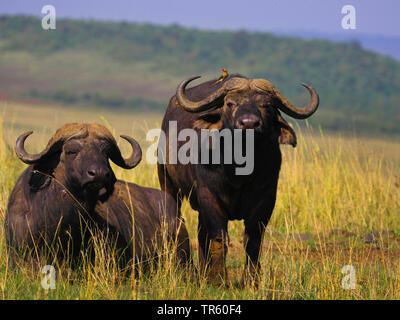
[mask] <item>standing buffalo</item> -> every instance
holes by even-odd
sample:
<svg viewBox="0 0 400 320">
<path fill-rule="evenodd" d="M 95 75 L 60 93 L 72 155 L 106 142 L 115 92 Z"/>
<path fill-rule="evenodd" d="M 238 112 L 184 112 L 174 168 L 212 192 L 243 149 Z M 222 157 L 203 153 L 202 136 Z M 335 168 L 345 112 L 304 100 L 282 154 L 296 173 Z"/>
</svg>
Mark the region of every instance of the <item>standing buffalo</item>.
<svg viewBox="0 0 400 320">
<path fill-rule="evenodd" d="M 225 282 L 227 273 L 225 265 L 227 250 L 227 226 L 229 220 L 244 219 L 245 229 L 244 243 L 247 255 L 243 280 L 255 279 L 259 269 L 260 247 L 265 228 L 271 216 L 275 203 L 277 186 L 281 162 L 281 153 L 279 144 L 289 144 L 296 147 L 296 136 L 294 131 L 281 116 L 280 111 L 296 119 L 304 119 L 310 117 L 318 108 L 319 98 L 315 89 L 304 83 L 311 96 L 311 100 L 307 106 L 301 109 L 294 106 L 268 81 L 263 79 L 250 79 L 240 76 L 230 76 L 217 85 L 214 79 L 189 89 L 185 88 L 191 81 L 200 77 L 193 77 L 181 82 L 170 102 L 162 123 L 162 129 L 166 134 L 166 150 L 170 150 L 169 125 L 170 121 L 176 121 L 178 133 L 185 129 L 195 129 L 199 141 L 201 132 L 205 129 L 220 131 L 224 129 L 254 130 L 254 169 L 249 175 L 236 175 L 237 164 L 202 164 L 200 160 L 195 163 L 181 164 L 168 161 L 170 156 L 167 151 L 166 163 L 158 163 L 159 180 L 162 188 L 175 197 L 180 208 L 183 195 L 188 197 L 192 208 L 199 211 L 198 233 L 200 262 L 203 270 L 207 269 L 209 278 L 214 283 L 219 284 Z M 179 148 L 186 142 L 178 141 L 176 146 Z M 224 149 L 219 150 L 223 159 Z"/>
<path fill-rule="evenodd" d="M 82 124 L 75 123 L 65 125 L 59 129 L 49 141 L 46 148 L 38 154 L 33 155 L 26 152 L 24 146 L 25 140 L 32 132 L 23 133 L 17 140 L 15 149 L 19 158 L 29 166 L 19 178 L 11 194 L 8 205 L 5 222 L 6 238 L 11 258 L 24 254 L 32 255 L 41 260 L 43 252 L 47 252 L 50 261 L 70 257 L 73 266 L 82 251 L 86 249 L 90 243 L 94 228 L 105 231 L 107 235 L 113 235 L 117 248 L 124 252 L 124 257 L 131 259 L 129 248 L 132 237 L 132 219 L 127 218 L 123 210 L 109 210 L 103 215 L 104 211 L 98 213 L 94 210 L 98 203 L 105 203 L 101 206 L 119 208 L 124 205 L 116 201 L 122 189 L 123 182 L 117 181 L 109 163 L 109 159 L 122 168 L 131 169 L 138 165 L 142 155 L 140 146 L 132 137 L 120 136 L 131 144 L 133 151 L 130 157 L 124 159 L 112 134 L 103 126 L 96 124 Z M 146 241 L 152 239 L 159 231 L 160 220 L 167 214 L 170 221 L 176 216 L 176 204 L 174 200 L 163 196 L 160 191 L 134 186 L 130 186 L 132 191 L 131 202 L 137 225 L 135 230 L 139 230 Z M 120 225 L 114 222 L 121 221 Z"/>
</svg>

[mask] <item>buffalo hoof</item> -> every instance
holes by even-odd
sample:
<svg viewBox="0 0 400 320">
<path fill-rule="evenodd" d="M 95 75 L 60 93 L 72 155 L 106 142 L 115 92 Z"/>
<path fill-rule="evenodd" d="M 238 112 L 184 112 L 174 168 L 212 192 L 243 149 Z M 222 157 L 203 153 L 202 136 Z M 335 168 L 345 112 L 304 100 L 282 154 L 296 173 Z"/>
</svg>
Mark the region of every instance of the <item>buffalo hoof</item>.
<svg viewBox="0 0 400 320">
<path fill-rule="evenodd" d="M 259 284 L 259 280 L 261 275 L 260 268 L 249 265 L 250 266 L 246 266 L 239 284 L 239 286 L 243 288 L 246 287 L 253 287 L 257 289 Z"/>
</svg>

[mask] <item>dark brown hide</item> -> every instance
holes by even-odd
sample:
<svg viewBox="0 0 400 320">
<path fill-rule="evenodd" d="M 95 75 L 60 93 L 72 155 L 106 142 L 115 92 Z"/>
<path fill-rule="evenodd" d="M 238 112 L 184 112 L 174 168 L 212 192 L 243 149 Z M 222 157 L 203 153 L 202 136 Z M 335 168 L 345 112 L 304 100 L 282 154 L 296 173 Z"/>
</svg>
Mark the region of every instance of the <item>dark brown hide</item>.
<svg viewBox="0 0 400 320">
<path fill-rule="evenodd" d="M 246 176 L 235 176 L 235 165 L 223 164 L 172 164 L 167 160 L 166 164 L 158 164 L 158 171 L 161 187 L 173 196 L 178 202 L 179 208 L 183 197 L 188 197 L 192 208 L 199 211 L 198 233 L 200 261 L 203 267 L 209 266 L 209 277 L 212 282 L 221 283 L 226 277 L 225 258 L 228 246 L 227 226 L 229 220 L 244 219 L 246 239 L 245 244 L 247 256 L 244 279 L 252 278 L 259 272 L 259 258 L 260 246 L 264 231 L 272 213 L 275 203 L 277 186 L 281 162 L 281 153 L 279 144 L 289 144 L 295 147 L 297 143 L 295 132 L 282 117 L 279 110 L 300 119 L 306 118 L 316 111 L 319 101 L 317 92 L 310 86 L 303 84 L 311 94 L 310 103 L 303 109 L 294 107 L 269 81 L 261 79 L 248 79 L 241 76 L 231 76 L 215 86 L 215 79 L 186 90 L 186 84 L 199 77 L 191 78 L 182 82 L 178 87 L 176 95 L 171 98 L 162 123 L 162 129 L 167 135 L 167 150 L 169 150 L 169 121 L 176 121 L 178 134 L 183 129 L 192 128 L 197 130 L 200 141 L 200 129 L 249 129 L 255 132 L 254 171 Z M 178 142 L 178 149 L 186 142 Z"/>
<path fill-rule="evenodd" d="M 113 192 L 106 201 L 99 201 L 95 209 L 96 214 L 108 224 L 112 229 L 117 231 L 119 236 L 119 242 L 125 244 L 122 258 L 126 261 L 132 260 L 133 256 L 136 255 L 136 262 L 151 261 L 161 252 L 165 249 L 166 241 L 171 244 L 176 244 L 177 250 L 177 257 L 180 263 L 184 265 L 190 261 L 190 248 L 188 234 L 183 219 L 177 219 L 177 208 L 176 201 L 168 194 L 155 189 L 142 187 L 135 184 L 122 181 L 116 181 Z M 132 244 L 135 238 L 135 248 Z M 135 232 L 133 235 L 133 228 Z"/>
<path fill-rule="evenodd" d="M 35 155 L 25 152 L 24 142 L 31 133 L 26 133 L 17 138 L 16 149 L 19 158 L 30 165 L 20 176 L 10 196 L 5 221 L 6 238 L 11 259 L 24 255 L 35 258 L 37 262 L 44 257 L 44 263 L 50 264 L 68 258 L 72 265 L 75 265 L 83 250 L 87 251 L 90 246 L 93 232 L 104 232 L 112 241 L 116 241 L 117 248 L 121 253 L 127 250 L 132 233 L 132 223 L 124 210 L 127 198 L 121 182 L 117 182 L 109 163 L 109 159 L 123 168 L 134 168 L 141 160 L 141 149 L 135 140 L 126 136 L 122 137 L 131 144 L 133 150 L 131 156 L 124 159 L 111 133 L 104 127 L 97 124 L 79 124 L 75 123 L 66 125 L 59 129 L 51 139 L 43 151 Z M 151 240 L 160 229 L 161 220 L 165 218 L 172 228 L 177 225 L 175 201 L 170 197 L 163 197 L 160 191 L 129 184 L 132 197 L 132 204 L 137 216 L 135 224 L 139 234 L 143 235 L 143 239 L 137 236 L 138 253 L 144 250 L 144 244 L 149 252 L 153 249 Z M 94 206 L 101 201 L 100 208 L 106 208 L 106 215 L 102 209 L 97 213 Z M 179 237 L 186 231 L 184 225 L 180 230 Z M 124 221 L 115 225 L 114 221 Z M 159 210 L 166 207 L 165 211 Z M 139 254 L 140 259 L 144 256 Z"/>
</svg>

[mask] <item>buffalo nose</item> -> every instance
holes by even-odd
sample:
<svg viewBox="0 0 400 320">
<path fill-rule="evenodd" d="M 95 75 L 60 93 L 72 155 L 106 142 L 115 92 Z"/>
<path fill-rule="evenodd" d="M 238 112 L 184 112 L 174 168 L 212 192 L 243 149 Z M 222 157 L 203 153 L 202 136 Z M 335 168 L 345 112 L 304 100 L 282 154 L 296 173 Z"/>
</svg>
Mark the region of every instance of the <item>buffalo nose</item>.
<svg viewBox="0 0 400 320">
<path fill-rule="evenodd" d="M 95 166 L 91 166 L 87 171 L 87 175 L 90 181 L 103 180 L 110 178 L 110 172 L 108 168 L 106 168 Z"/>
<path fill-rule="evenodd" d="M 261 126 L 261 121 L 259 117 L 255 115 L 251 114 L 246 114 L 248 115 L 243 115 L 238 118 L 236 122 L 236 127 L 239 129 L 255 129 Z"/>
</svg>

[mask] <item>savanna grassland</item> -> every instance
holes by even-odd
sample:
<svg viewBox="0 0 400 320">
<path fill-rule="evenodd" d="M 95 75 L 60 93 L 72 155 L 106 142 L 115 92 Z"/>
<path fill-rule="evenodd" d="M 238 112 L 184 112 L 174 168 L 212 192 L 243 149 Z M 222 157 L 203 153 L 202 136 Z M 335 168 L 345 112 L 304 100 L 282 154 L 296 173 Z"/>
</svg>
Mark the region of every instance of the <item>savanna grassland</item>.
<svg viewBox="0 0 400 320">
<path fill-rule="evenodd" d="M 99 255 L 93 265 L 86 264 L 78 273 L 58 269 L 56 289 L 46 291 L 41 286 L 41 274 L 32 270 L 29 265 L 13 269 L 8 265 L 3 230 L 0 231 L 0 299 L 400 299 L 400 140 L 398 136 L 375 138 L 352 135 L 331 134 L 310 127 L 302 128 L 297 127 L 298 145 L 296 149 L 286 146 L 282 147 L 283 159 L 276 206 L 265 236 L 262 252 L 262 272 L 259 287 L 240 288 L 236 284 L 240 279 L 244 263 L 245 255 L 242 244 L 243 222 L 236 221 L 229 224 L 230 241 L 227 261 L 228 265 L 230 286 L 226 288 L 217 288 L 207 284 L 204 278 L 194 271 L 186 272 L 177 268 L 171 261 L 172 252 L 165 254 L 163 263 L 147 274 L 143 274 L 138 279 L 120 277 L 113 264 L 112 258 L 102 249 L 101 241 L 97 243 Z M 27 105 L 16 103 L 3 103 L 0 107 L 0 224 L 3 224 L 8 197 L 17 178 L 25 166 L 17 158 L 11 149 L 18 135 L 27 130 L 33 130 L 34 134 L 28 138 L 26 145 L 29 152 L 38 152 L 43 148 L 56 128 L 67 122 L 99 122 L 110 128 L 117 138 L 119 134 L 128 134 L 138 139 L 145 153 L 150 143 L 145 141 L 145 135 L 148 129 L 160 127 L 162 114 L 94 109 L 76 109 L 59 106 Z M 117 177 L 146 186 L 159 187 L 155 166 L 143 161 L 138 167 L 129 171 L 113 166 Z M 185 201 L 183 213 L 189 231 L 195 259 L 197 263 L 197 214 Z M 352 265 L 355 271 L 356 289 L 344 291 L 342 284 L 344 265 Z M 119 139 L 120 146 L 126 154 L 128 146 Z"/>
</svg>

